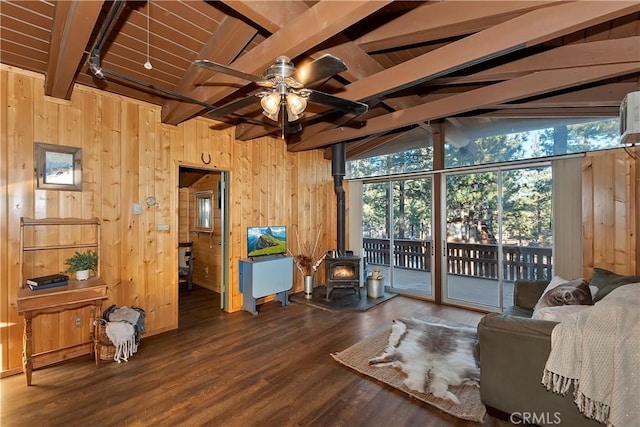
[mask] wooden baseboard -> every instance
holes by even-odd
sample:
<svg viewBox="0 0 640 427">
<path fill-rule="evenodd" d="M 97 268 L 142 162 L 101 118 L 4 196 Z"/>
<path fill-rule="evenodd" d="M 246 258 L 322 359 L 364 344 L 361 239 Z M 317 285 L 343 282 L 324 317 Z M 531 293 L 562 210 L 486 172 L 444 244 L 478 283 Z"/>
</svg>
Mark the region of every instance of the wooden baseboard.
<svg viewBox="0 0 640 427">
<path fill-rule="evenodd" d="M 0 378 L 3 378 L 19 374 L 21 374 L 23 371 L 21 367 L 19 368 L 14 368 L 3 371 L 0 372 Z"/>
</svg>

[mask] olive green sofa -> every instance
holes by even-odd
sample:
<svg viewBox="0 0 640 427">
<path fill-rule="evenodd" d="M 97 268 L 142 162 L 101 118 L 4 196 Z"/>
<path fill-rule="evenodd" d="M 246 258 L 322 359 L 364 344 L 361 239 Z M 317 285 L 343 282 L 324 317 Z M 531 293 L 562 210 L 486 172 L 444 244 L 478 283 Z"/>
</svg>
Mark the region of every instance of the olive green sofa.
<svg viewBox="0 0 640 427">
<path fill-rule="evenodd" d="M 551 333 L 557 322 L 531 319 L 535 305 L 549 282 L 545 281 L 517 281 L 514 287 L 514 305 L 506 309 L 502 314 L 490 313 L 482 318 L 478 326 L 479 352 L 481 372 L 480 388 L 482 401 L 490 410 L 495 409 L 518 423 L 526 422 L 537 425 L 587 426 L 602 426 L 596 421 L 586 418 L 578 409 L 573 400 L 573 389 L 563 396 L 546 390 L 541 381 L 545 365 L 551 349 Z M 596 286 L 598 290 L 594 299 L 594 304 L 618 286 L 628 283 L 640 282 L 640 276 L 621 276 L 603 269 L 595 269 L 590 285 Z"/>
</svg>

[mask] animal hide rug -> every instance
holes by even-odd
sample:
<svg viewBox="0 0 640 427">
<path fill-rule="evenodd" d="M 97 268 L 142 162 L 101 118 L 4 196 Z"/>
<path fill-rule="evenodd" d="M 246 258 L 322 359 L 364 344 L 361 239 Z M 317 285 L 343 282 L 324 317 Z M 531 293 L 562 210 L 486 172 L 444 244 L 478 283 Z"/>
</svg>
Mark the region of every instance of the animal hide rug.
<svg viewBox="0 0 640 427">
<path fill-rule="evenodd" d="M 404 383 L 408 388 L 420 392 L 428 391 L 436 397 L 449 400 L 457 404 L 461 403 L 456 396 L 448 390 L 451 385 L 473 384 L 479 386 L 480 371 L 477 353 L 477 328 L 464 325 L 452 325 L 443 320 L 435 319 L 425 320 L 414 318 L 401 318 L 394 321 L 388 343 L 382 354 L 369 360 L 369 364 L 375 366 L 389 366 L 400 368 L 407 376 Z"/>
</svg>

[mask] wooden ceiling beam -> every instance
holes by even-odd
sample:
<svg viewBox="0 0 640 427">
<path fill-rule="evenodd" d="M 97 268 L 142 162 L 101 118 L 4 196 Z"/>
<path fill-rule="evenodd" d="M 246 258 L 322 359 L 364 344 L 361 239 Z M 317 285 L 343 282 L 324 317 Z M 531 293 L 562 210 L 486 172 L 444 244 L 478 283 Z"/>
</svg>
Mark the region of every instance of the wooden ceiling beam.
<svg viewBox="0 0 640 427">
<path fill-rule="evenodd" d="M 340 95 L 349 100 L 364 100 L 377 96 L 383 96 L 479 63 L 553 39 L 618 17 L 640 11 L 640 3 L 621 1 L 591 2 L 587 8 L 580 2 L 574 2 L 531 11 L 510 20 L 407 61 L 367 78 L 348 85 Z"/>
<path fill-rule="evenodd" d="M 222 21 L 216 30 L 207 41 L 198 55 L 198 59 L 207 59 L 221 63 L 228 63 L 234 60 L 242 51 L 257 33 L 256 29 L 240 20 L 230 16 L 226 16 Z M 198 83 L 202 81 L 207 73 L 203 69 L 192 64 L 190 64 L 185 73 L 174 89 L 177 93 L 185 93 L 190 92 L 196 89 Z M 177 100 L 168 100 L 163 103 L 161 117 L 162 122 L 171 123 L 174 115 L 180 112 L 180 107 L 183 103 Z"/>
<path fill-rule="evenodd" d="M 55 7 L 49 47 L 49 60 L 47 66 L 45 82 L 45 95 L 63 99 L 70 99 L 77 73 L 81 66 L 83 56 L 91 35 L 101 11 L 104 1 L 73 1 L 71 2 L 56 2 Z"/>
<path fill-rule="evenodd" d="M 602 117 L 615 117 L 619 115 L 619 106 L 608 107 L 569 107 L 547 108 L 543 109 L 537 108 L 528 109 L 524 108 L 513 109 L 505 108 L 498 110 L 484 112 L 480 111 L 474 116 L 478 117 L 497 118 L 545 118 L 549 119 L 569 117 L 589 117 L 593 118 Z"/>
<path fill-rule="evenodd" d="M 285 5 L 279 4 L 280 8 L 275 8 L 270 4 L 265 2 L 245 1 L 232 0 L 225 3 L 242 15 L 247 17 L 257 24 L 267 29 L 273 33 L 286 26 L 289 22 L 310 8 L 303 1 L 290 1 Z M 335 42 L 340 44 L 335 44 L 329 49 L 314 52 L 309 56 L 314 59 L 328 53 L 337 56 L 347 64 L 348 69 L 340 75 L 349 81 L 358 80 L 384 70 L 382 66 L 354 43 L 343 36 L 337 35 Z M 235 139 L 244 141 L 261 137 L 278 131 L 263 126 L 241 122 L 235 129 Z"/>
<path fill-rule="evenodd" d="M 276 6 L 271 2 L 265 1 L 243 0 L 220 0 L 226 5 L 242 16 L 248 19 L 273 34 L 280 30 L 296 18 L 308 10 L 309 6 L 300 0 L 279 1 Z"/>
<path fill-rule="evenodd" d="M 397 48 L 475 33 L 531 10 L 552 5 L 559 2 L 541 1 L 455 1 L 447 2 L 428 3 L 404 14 L 357 39 L 355 43 L 368 52 Z"/>
<path fill-rule="evenodd" d="M 532 109 L 537 108 L 544 109 L 549 108 L 572 107 L 614 107 L 619 108 L 621 102 L 625 95 L 631 92 L 638 90 L 638 84 L 635 82 L 620 82 L 600 85 L 567 93 L 542 98 L 526 102 L 494 105 L 485 106 L 486 108 L 505 109 Z"/>
<path fill-rule="evenodd" d="M 395 112 L 368 120 L 367 124 L 359 129 L 348 129 L 343 127 L 320 133 L 304 141 L 289 147 L 289 151 L 297 151 L 314 149 L 342 141 L 346 141 L 368 135 L 381 133 L 427 120 L 433 120 L 476 110 L 485 106 L 509 102 L 550 92 L 628 74 L 640 72 L 640 61 L 631 61 L 618 64 L 599 65 L 574 69 L 547 70 L 455 95 L 405 110 Z"/>
<path fill-rule="evenodd" d="M 434 80 L 428 84 L 435 85 L 443 85 L 480 83 L 505 80 L 524 75 L 536 71 L 592 65 L 596 64 L 617 63 L 621 57 L 640 58 L 640 36 L 629 37 L 568 45 L 562 46 L 502 65 L 466 76 L 447 77 Z"/>
<path fill-rule="evenodd" d="M 589 9 L 575 3 L 561 4 L 545 9 L 543 14 L 541 10 L 534 10 L 511 20 L 412 59 L 367 78 L 348 85 L 339 96 L 353 100 L 361 100 L 384 95 L 466 67 L 512 51 L 519 50 L 598 23 L 605 22 L 616 16 L 623 16 L 640 10 L 640 5 L 627 2 L 599 2 L 591 4 Z M 299 143 L 288 146 L 290 150 L 298 150 Z M 317 147 L 314 142 L 305 145 Z"/>
<path fill-rule="evenodd" d="M 252 50 L 243 55 L 231 64 L 232 67 L 247 73 L 261 75 L 266 68 L 271 65 L 276 57 L 283 55 L 292 58 L 300 55 L 386 5 L 390 0 L 382 1 L 353 1 L 343 2 L 321 1 L 296 18 Z M 208 81 L 209 85 L 202 85 L 185 95 L 198 100 L 213 104 L 237 90 L 234 86 L 229 88 L 229 84 L 238 84 L 245 85 L 249 83 L 241 79 L 219 73 Z M 189 118 L 203 110 L 202 106 L 182 104 L 172 111 L 165 114 L 169 119 L 162 121 L 172 124 L 177 124 Z M 215 82 L 224 83 L 223 87 L 210 84 Z"/>
<path fill-rule="evenodd" d="M 468 76 L 450 78 L 450 83 L 465 84 L 493 81 L 500 81 L 525 75 L 533 72 L 551 69 L 586 66 L 586 65 L 616 63 L 622 58 L 640 58 L 640 36 L 619 39 L 607 40 L 563 46 L 516 61 Z M 386 99 L 384 103 L 395 110 L 406 109 L 429 101 L 428 98 L 424 100 L 416 95 Z M 319 132 L 329 130 L 334 127 L 322 124 L 303 130 L 304 137 L 309 137 Z M 251 139 L 269 133 L 262 128 L 262 133 L 247 133 L 241 136 Z M 443 79 L 433 80 L 433 85 L 441 84 Z M 583 97 L 582 102 L 586 101 L 594 93 L 589 93 L 587 97 Z M 527 102 L 521 108 L 530 108 Z M 576 102 L 581 102 L 575 98 L 570 98 Z M 505 108 L 505 106 L 497 106 L 494 108 Z M 440 98 L 449 95 L 441 95 Z M 508 108 L 518 108 L 514 106 Z"/>
<path fill-rule="evenodd" d="M 400 131 L 394 131 L 385 135 L 367 139 L 364 144 L 361 144 L 357 147 L 351 147 L 352 143 L 346 145 L 347 150 L 346 155 L 348 159 L 354 159 L 366 157 L 367 154 L 383 146 L 391 144 L 395 141 L 400 140 L 411 134 L 415 133 L 417 128 Z"/>
</svg>

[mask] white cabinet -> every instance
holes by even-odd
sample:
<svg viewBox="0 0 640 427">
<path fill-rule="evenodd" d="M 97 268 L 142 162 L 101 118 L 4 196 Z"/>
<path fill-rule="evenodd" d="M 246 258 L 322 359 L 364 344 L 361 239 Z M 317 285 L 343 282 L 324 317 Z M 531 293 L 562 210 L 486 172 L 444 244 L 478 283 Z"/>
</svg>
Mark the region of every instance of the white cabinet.
<svg viewBox="0 0 640 427">
<path fill-rule="evenodd" d="M 289 256 L 266 256 L 262 257 L 241 259 L 239 262 L 239 286 L 243 296 L 243 309 L 253 314 L 257 314 L 256 305 L 256 299 L 275 294 L 277 301 L 281 302 L 283 306 L 289 304 L 288 297 L 288 291 L 292 288 L 293 280 L 293 259 Z"/>
</svg>

